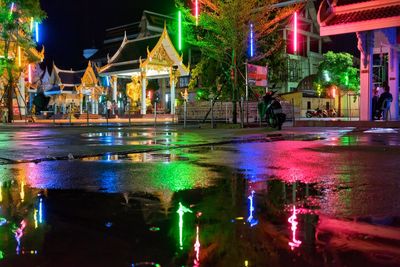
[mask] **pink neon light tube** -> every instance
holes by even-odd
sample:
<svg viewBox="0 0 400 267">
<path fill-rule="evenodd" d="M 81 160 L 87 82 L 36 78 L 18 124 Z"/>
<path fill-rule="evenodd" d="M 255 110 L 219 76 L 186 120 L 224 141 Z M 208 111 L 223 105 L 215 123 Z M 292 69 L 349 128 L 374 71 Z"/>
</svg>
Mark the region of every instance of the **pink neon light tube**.
<svg viewBox="0 0 400 267">
<path fill-rule="evenodd" d="M 297 27 L 298 29 L 297 20 L 297 12 L 295 12 L 294 15 L 294 52 L 297 52 L 298 38 Z"/>
</svg>

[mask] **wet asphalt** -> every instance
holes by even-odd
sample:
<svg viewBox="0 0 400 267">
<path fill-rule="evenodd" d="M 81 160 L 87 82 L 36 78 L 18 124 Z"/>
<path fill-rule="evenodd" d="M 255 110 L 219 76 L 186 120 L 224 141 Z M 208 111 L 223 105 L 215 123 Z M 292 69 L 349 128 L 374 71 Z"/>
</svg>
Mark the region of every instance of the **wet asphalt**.
<svg viewBox="0 0 400 267">
<path fill-rule="evenodd" d="M 0 266 L 400 266 L 400 185 L 398 168 L 400 160 L 400 136 L 398 130 L 333 128 L 285 129 L 281 132 L 274 132 L 264 129 L 206 130 L 196 129 L 186 130 L 168 126 L 159 128 L 145 127 L 126 128 L 122 127 L 64 128 L 2 128 L 0 132 Z"/>
</svg>

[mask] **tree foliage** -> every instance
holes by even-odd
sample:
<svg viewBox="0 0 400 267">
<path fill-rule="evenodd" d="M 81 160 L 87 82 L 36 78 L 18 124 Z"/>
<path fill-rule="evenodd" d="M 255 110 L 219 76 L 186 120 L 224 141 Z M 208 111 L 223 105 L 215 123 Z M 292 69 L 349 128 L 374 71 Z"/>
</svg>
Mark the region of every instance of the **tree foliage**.
<svg viewBox="0 0 400 267">
<path fill-rule="evenodd" d="M 36 45 L 33 40 L 33 22 L 39 22 L 45 18 L 45 13 L 41 9 L 39 0 L 0 0 L 0 79 L 0 87 L 4 86 L 4 94 L 3 99 L 5 98 L 9 111 L 9 120 L 12 120 L 12 105 L 13 91 L 16 86 L 16 82 L 21 74 L 26 68 L 28 64 L 40 61 L 40 54 L 36 50 Z"/>
<path fill-rule="evenodd" d="M 176 0 L 176 4 L 183 14 L 184 22 L 183 30 L 186 44 L 199 49 L 201 54 L 200 62 L 195 67 L 192 72 L 192 80 L 201 79 L 203 87 L 216 91 L 220 91 L 219 95 L 224 95 L 228 97 L 234 102 L 239 99 L 240 92 L 239 88 L 244 88 L 244 65 L 246 58 L 251 63 L 255 64 L 260 63 L 265 64 L 273 55 L 277 55 L 281 50 L 283 42 L 276 32 L 282 21 L 292 15 L 294 10 L 300 6 L 294 5 L 287 7 L 276 8 L 272 5 L 279 1 L 269 0 L 264 1 L 258 0 L 199 0 L 200 10 L 198 25 L 193 14 L 193 8 L 185 6 L 186 0 Z M 255 55 L 249 59 L 249 38 L 250 24 L 253 24 L 253 28 L 255 44 Z M 191 83 L 193 89 L 194 83 Z"/>
<path fill-rule="evenodd" d="M 347 53 L 335 53 L 330 51 L 324 54 L 324 59 L 321 63 L 318 70 L 318 84 L 326 88 L 335 85 L 341 89 L 345 91 L 350 90 L 358 93 L 360 88 L 359 72 L 358 68 L 355 68 L 353 62 L 353 56 Z"/>
</svg>

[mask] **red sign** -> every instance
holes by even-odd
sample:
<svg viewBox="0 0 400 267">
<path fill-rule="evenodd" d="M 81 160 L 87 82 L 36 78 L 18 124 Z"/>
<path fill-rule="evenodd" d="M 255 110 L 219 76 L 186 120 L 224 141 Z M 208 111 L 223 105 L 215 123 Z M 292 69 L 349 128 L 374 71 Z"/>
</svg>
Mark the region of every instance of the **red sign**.
<svg viewBox="0 0 400 267">
<path fill-rule="evenodd" d="M 248 84 L 253 86 L 266 87 L 267 87 L 268 82 L 268 67 L 266 66 L 261 66 L 249 64 L 247 64 L 248 72 Z"/>
</svg>

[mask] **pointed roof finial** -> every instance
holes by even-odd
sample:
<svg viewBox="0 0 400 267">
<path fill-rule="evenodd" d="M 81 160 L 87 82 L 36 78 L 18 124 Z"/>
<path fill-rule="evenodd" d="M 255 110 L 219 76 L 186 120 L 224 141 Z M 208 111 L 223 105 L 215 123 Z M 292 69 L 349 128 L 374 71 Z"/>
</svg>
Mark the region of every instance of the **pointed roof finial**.
<svg viewBox="0 0 400 267">
<path fill-rule="evenodd" d="M 126 42 L 128 38 L 127 37 L 127 33 L 128 32 L 124 31 L 124 42 Z"/>
<path fill-rule="evenodd" d="M 107 63 L 111 62 L 110 61 L 110 56 L 108 52 L 107 54 Z"/>
</svg>

